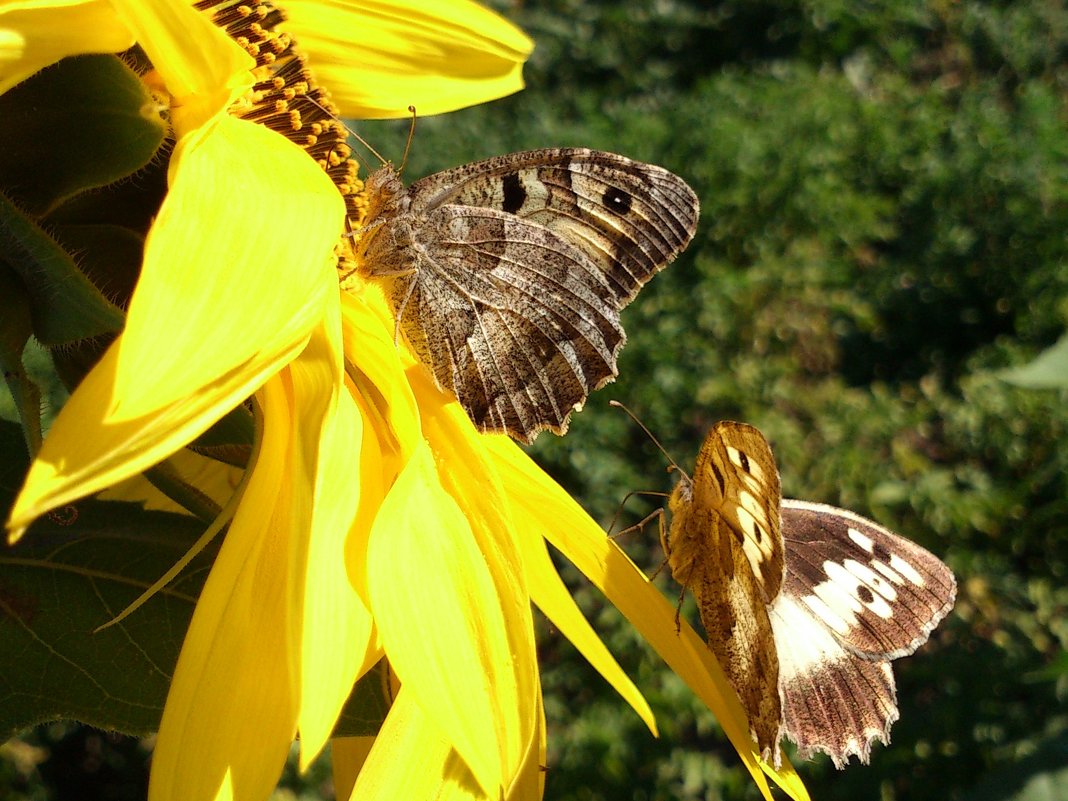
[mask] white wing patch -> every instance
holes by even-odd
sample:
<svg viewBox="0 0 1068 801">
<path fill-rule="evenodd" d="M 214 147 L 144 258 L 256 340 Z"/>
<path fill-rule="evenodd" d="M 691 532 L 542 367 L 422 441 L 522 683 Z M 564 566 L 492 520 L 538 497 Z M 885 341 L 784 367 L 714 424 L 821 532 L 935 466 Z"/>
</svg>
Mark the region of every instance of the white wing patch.
<svg viewBox="0 0 1068 801">
<path fill-rule="evenodd" d="M 852 541 L 856 543 L 862 549 L 869 553 L 874 553 L 874 543 L 873 539 L 864 534 L 854 527 L 848 527 L 848 535 Z"/>
<path fill-rule="evenodd" d="M 924 586 L 925 583 L 922 577 L 909 562 L 903 559 L 895 554 L 891 554 L 889 567 L 917 586 Z"/>
<path fill-rule="evenodd" d="M 802 607 L 796 598 L 782 593 L 769 608 L 775 642 L 779 655 L 781 681 L 788 680 L 793 676 L 810 672 L 813 667 L 831 667 L 835 662 L 847 659 L 849 655 L 827 628 L 814 620 L 812 614 Z M 810 597 L 802 600 L 811 608 L 813 599 L 817 604 L 823 603 Z M 822 621 L 825 617 L 813 609 Z"/>
</svg>

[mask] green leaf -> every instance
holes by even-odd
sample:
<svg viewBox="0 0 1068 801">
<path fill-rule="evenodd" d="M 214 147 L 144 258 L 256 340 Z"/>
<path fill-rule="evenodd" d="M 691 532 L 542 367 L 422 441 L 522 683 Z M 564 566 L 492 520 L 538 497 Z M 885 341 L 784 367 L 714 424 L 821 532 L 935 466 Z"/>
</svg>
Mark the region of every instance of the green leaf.
<svg viewBox="0 0 1068 801">
<path fill-rule="evenodd" d="M 1055 344 L 1044 351 L 1029 364 L 999 372 L 998 376 L 1008 382 L 1022 387 L 1034 389 L 1068 389 L 1068 333 Z"/>
<path fill-rule="evenodd" d="M 123 312 L 105 299 L 78 267 L 71 255 L 5 196 L 0 193 L 0 253 L 5 261 L 20 277 L 30 300 L 34 336 L 45 345 L 60 345 L 122 329 L 124 319 Z"/>
<path fill-rule="evenodd" d="M 93 630 L 111 620 L 175 562 L 201 533 L 201 525 L 189 517 L 145 511 L 135 504 L 86 501 L 59 510 L 35 523 L 16 547 L 6 548 L 0 556 L 0 635 L 5 646 L 0 651 L 0 672 L 5 678 L 0 694 L 0 738 L 41 721 L 68 717 L 106 729 L 143 735 L 157 728 L 174 666 L 197 598 L 211 561 L 210 554 L 201 554 L 183 574 L 122 623 L 95 634 Z"/>
<path fill-rule="evenodd" d="M 40 408 L 41 398 L 40 390 L 27 374 L 23 366 L 22 355 L 31 333 L 31 324 L 28 300 L 21 284 L 11 270 L 0 262 L 0 365 L 17 414 L 21 423 L 26 446 L 31 454 L 36 454 L 41 445 L 42 431 Z"/>
<path fill-rule="evenodd" d="M 139 735 L 157 730 L 177 658 L 196 603 L 218 547 L 218 539 L 196 557 L 181 575 L 122 622 L 97 633 L 93 630 L 110 621 L 173 565 L 203 532 L 203 524 L 188 516 L 146 511 L 136 504 L 85 500 L 61 509 L 34 523 L 15 547 L 0 547 L 0 713 L 0 741 L 25 728 L 47 720 L 73 719 L 107 730 Z M 337 726 L 339 735 L 371 734 L 378 730 L 389 706 L 385 665 L 372 670 L 354 689 Z M 0 505 L 6 514 L 26 469 L 25 460 L 10 459 L 0 465 Z M 0 452 L 10 455 L 22 450 L 17 426 L 0 421 Z"/>
<path fill-rule="evenodd" d="M 163 142 L 168 129 L 156 109 L 157 104 L 139 77 L 117 57 L 109 55 L 89 55 L 63 59 L 0 96 L 0 179 L 2 190 L 33 216 L 43 215 L 61 201 L 90 188 L 106 185 L 129 175 L 150 162 Z"/>
</svg>

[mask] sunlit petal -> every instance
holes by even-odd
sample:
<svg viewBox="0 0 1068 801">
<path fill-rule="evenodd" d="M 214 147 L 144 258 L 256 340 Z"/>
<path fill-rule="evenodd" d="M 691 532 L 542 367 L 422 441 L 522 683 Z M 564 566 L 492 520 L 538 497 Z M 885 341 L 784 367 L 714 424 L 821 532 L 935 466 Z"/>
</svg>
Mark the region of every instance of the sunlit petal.
<svg viewBox="0 0 1068 801">
<path fill-rule="evenodd" d="M 297 572 L 304 566 L 303 575 L 293 582 L 292 621 L 297 628 L 291 640 L 301 643 L 299 654 L 299 721 L 302 767 L 306 767 L 325 744 L 369 650 L 373 649 L 373 620 L 347 573 L 346 547 L 360 501 L 360 485 L 350 479 L 354 454 L 360 452 L 363 426 L 356 404 L 343 386 L 339 305 L 332 302 L 322 324 L 300 357 L 288 369 L 292 377 L 295 415 L 292 435 L 295 446 L 288 462 L 295 484 L 314 487 L 314 493 L 305 498 L 310 505 L 297 518 L 311 520 L 304 533 L 292 541 L 291 568 Z"/>
<path fill-rule="evenodd" d="M 336 0 L 332 2 L 298 0 L 285 3 L 289 21 L 285 24 L 311 56 L 317 78 L 330 87 L 332 96 L 345 117 L 384 118 L 409 116 L 408 105 L 414 105 L 422 116 L 445 112 L 498 98 L 523 88 L 521 69 L 534 44 L 517 28 L 479 4 L 465 0 L 451 0 L 429 3 L 418 0 Z"/>
<path fill-rule="evenodd" d="M 393 668 L 420 708 L 446 734 L 487 793 L 494 796 L 516 767 L 501 750 L 518 741 L 520 704 L 509 646 L 507 625 L 491 572 L 472 535 L 471 524 L 453 498 L 442 490 L 433 455 L 425 445 L 412 456 L 383 503 L 368 543 L 369 592 L 381 635 Z"/>
<path fill-rule="evenodd" d="M 402 686 L 349 797 L 353 801 L 466 801 L 497 801 L 499 795 L 487 796 L 480 789 L 471 772 L 435 723 L 433 717 L 426 714 L 407 689 Z"/>
<path fill-rule="evenodd" d="M 104 0 L 57 0 L 53 2 L 9 2 L 0 7 L 0 94 L 39 70 L 68 56 L 91 53 L 117 53 L 134 45 L 135 38 L 122 21 L 111 2 Z"/>
<path fill-rule="evenodd" d="M 174 100 L 172 107 L 172 119 L 179 137 L 208 121 L 251 87 L 254 60 L 205 14 L 199 11 L 190 3 L 173 0 L 112 0 L 113 4 L 152 62 Z"/>
<path fill-rule="evenodd" d="M 266 798 L 277 781 L 296 728 L 297 714 L 291 660 L 279 655 L 290 653 L 288 588 L 293 495 L 301 489 L 290 484 L 287 473 L 292 431 L 292 396 L 285 372 L 268 382 L 259 393 L 265 422 L 258 459 L 243 500 L 233 521 L 198 602 L 171 685 L 154 754 L 149 801 L 211 801 L 228 782 L 237 798 Z"/>
<path fill-rule="evenodd" d="M 278 352 L 304 340 L 320 315 L 332 282 L 333 246 L 342 229 L 344 210 L 340 196 L 320 168 L 289 142 L 259 125 L 225 117 L 180 141 L 172 162 L 170 190 L 147 241 L 142 274 L 131 302 L 112 403 L 112 415 L 118 421 L 133 418 L 223 381 L 234 372 L 255 372 L 262 361 L 272 361 Z M 211 220 L 215 235 L 205 235 L 204 221 Z M 204 331 L 212 331 L 212 346 L 204 345 Z M 246 386 L 235 402 L 255 388 Z"/>
</svg>

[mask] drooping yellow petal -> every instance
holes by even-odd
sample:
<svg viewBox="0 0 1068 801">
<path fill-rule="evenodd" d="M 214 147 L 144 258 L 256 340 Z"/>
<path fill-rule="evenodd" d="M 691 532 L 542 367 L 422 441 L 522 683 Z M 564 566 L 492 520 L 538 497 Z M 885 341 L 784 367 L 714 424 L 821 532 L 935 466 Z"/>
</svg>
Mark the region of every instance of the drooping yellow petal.
<svg viewBox="0 0 1068 801">
<path fill-rule="evenodd" d="M 289 465 L 291 479 L 296 485 L 312 487 L 314 492 L 301 496 L 310 506 L 294 517 L 311 523 L 296 530 L 291 546 L 290 567 L 298 573 L 293 580 L 292 621 L 297 628 L 290 640 L 300 643 L 298 660 L 299 692 L 299 726 L 301 737 L 301 767 L 306 768 L 325 744 L 363 664 L 366 653 L 374 647 L 373 620 L 350 578 L 346 553 L 360 499 L 360 483 L 352 480 L 354 455 L 361 452 L 362 421 L 352 396 L 344 389 L 341 352 L 340 309 L 336 299 L 327 304 L 327 314 L 300 357 L 287 370 L 292 377 L 295 414 L 292 435 L 294 446 Z"/>
<path fill-rule="evenodd" d="M 16 533 L 38 515 L 144 470 L 189 442 L 241 401 L 304 348 L 310 329 L 322 315 L 324 301 L 333 294 L 333 247 L 344 217 L 342 199 L 314 162 L 281 137 L 256 125 L 224 117 L 179 143 L 181 167 L 172 172 L 172 186 L 146 244 L 144 267 L 132 300 L 126 329 L 65 404 L 31 469 L 11 513 L 9 525 Z M 268 172 L 253 164 L 249 154 L 264 155 L 272 166 Z M 205 332 L 211 332 L 211 346 L 205 345 Z"/>
<path fill-rule="evenodd" d="M 506 436 L 486 438 L 486 447 L 493 454 L 498 471 L 516 509 L 515 532 L 523 552 L 523 560 L 532 599 L 560 632 L 569 639 L 590 663 L 631 706 L 653 733 L 657 732 L 654 716 L 646 701 L 591 627 L 561 579 L 546 549 L 545 539 L 553 528 L 569 529 L 579 538 L 586 534 L 603 543 L 606 536 L 577 504 L 557 504 L 547 511 L 541 506 L 543 494 L 528 482 L 529 470 L 534 467 L 528 456 Z"/>
<path fill-rule="evenodd" d="M 485 449 L 486 436 L 478 432 L 453 394 L 437 389 L 424 365 L 413 363 L 407 368 L 408 380 L 419 402 L 424 434 L 436 457 L 439 483 L 465 513 L 479 550 L 485 558 L 504 617 L 513 686 L 500 695 L 499 703 L 511 710 L 511 692 L 515 693 L 519 705 L 515 712 L 517 728 L 502 726 L 496 735 L 500 758 L 510 776 L 528 751 L 533 738 L 538 714 L 539 681 L 530 602 L 523 565 L 513 532 L 516 526 L 508 496 Z M 497 688 L 504 687 L 498 677 Z"/>
<path fill-rule="evenodd" d="M 48 2 L 5 2 L 0 9 L 0 94 L 31 75 L 67 56 L 92 53 L 118 53 L 134 45 L 135 38 L 117 14 L 112 4 L 106 0 L 55 0 Z"/>
<path fill-rule="evenodd" d="M 522 89 L 522 66 L 533 48 L 531 40 L 513 25 L 472 0 L 442 0 L 432 3 L 417 0 L 291 0 L 285 4 L 288 20 L 282 28 L 292 32 L 310 58 L 316 77 L 328 87 L 343 116 L 370 119 L 409 116 L 408 105 L 414 105 L 421 116 L 436 114 L 492 100 Z"/>
<path fill-rule="evenodd" d="M 214 24 L 208 14 L 199 11 L 190 3 L 179 0 L 112 0 L 113 5 L 148 56 L 172 96 L 172 121 L 179 138 L 225 110 L 252 86 L 254 61 L 225 31 Z"/>
<path fill-rule="evenodd" d="M 629 559 L 580 508 L 570 496 L 530 460 L 501 459 L 499 469 L 507 486 L 524 486 L 524 491 L 516 494 L 516 503 L 524 513 L 541 522 L 541 532 L 560 550 L 597 586 L 710 709 L 733 744 L 763 795 L 771 801 L 771 792 L 764 777 L 765 772 L 798 801 L 807 801 L 807 795 L 788 764 L 778 773 L 761 763 L 749 734 L 747 720 L 734 692 L 707 645 L 684 621 L 680 632 L 676 632 L 674 608 Z M 561 520 L 568 520 L 571 525 L 559 525 Z"/>
<path fill-rule="evenodd" d="M 349 796 L 337 796 L 355 801 L 487 801 L 498 801 L 498 794 L 488 796 L 482 792 L 471 773 L 433 718 L 428 715 L 406 687 L 402 687 L 396 698 Z"/>
<path fill-rule="evenodd" d="M 298 497 L 309 489 L 293 485 L 288 477 L 293 418 L 292 395 L 286 370 L 266 383 L 259 394 L 264 421 L 263 437 L 255 466 L 244 497 L 201 594 L 181 652 L 164 711 L 154 756 L 149 793 L 149 801 L 211 801 L 231 795 L 239 799 L 267 798 L 277 781 L 296 730 L 297 711 L 290 654 L 289 568 L 293 505 L 308 502 Z"/>
<path fill-rule="evenodd" d="M 190 394 L 226 382 L 234 372 L 255 373 L 261 361 L 274 361 L 277 352 L 305 339 L 322 312 L 323 301 L 333 284 L 333 249 L 342 231 L 344 208 L 339 193 L 321 169 L 296 146 L 262 126 L 224 116 L 179 141 L 171 163 L 169 192 L 146 242 L 143 271 L 131 301 L 118 370 L 111 415 L 118 421 L 137 417 Z M 204 346 L 205 332 L 211 332 L 211 347 Z"/>
<path fill-rule="evenodd" d="M 434 457 L 425 444 L 411 457 L 381 507 L 368 543 L 368 586 L 376 621 L 392 666 L 419 709 L 446 736 L 489 796 L 494 798 L 518 768 L 518 759 L 510 765 L 507 760 L 521 730 L 520 703 L 505 617 L 491 571 L 472 534 L 470 522 L 453 498 L 442 490 Z"/>
<path fill-rule="evenodd" d="M 386 450 L 396 451 L 400 459 L 393 472 L 397 473 L 422 440 L 422 436 L 418 406 L 404 370 L 405 364 L 401 357 L 407 347 L 402 343 L 395 343 L 393 317 L 380 290 L 376 285 L 367 285 L 357 294 L 346 292 L 341 293 L 343 329 L 346 357 L 352 365 L 351 376 L 356 385 L 356 390 L 367 398 Z"/>
</svg>

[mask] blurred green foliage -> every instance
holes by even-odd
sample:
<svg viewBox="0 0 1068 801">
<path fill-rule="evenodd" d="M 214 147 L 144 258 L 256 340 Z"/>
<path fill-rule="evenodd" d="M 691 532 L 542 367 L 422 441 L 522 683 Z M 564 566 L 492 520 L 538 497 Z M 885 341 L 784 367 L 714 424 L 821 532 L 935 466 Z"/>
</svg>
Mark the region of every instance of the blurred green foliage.
<svg viewBox="0 0 1068 801">
<path fill-rule="evenodd" d="M 1038 0 L 983 2 L 608 0 L 532 0 L 497 5 L 536 39 L 526 92 L 488 106 L 418 122 L 407 178 L 471 160 L 530 147 L 584 145 L 662 164 L 683 176 L 702 198 L 702 221 L 695 241 L 681 260 L 651 282 L 623 317 L 630 341 L 621 358 L 619 381 L 592 397 L 565 439 L 539 438 L 533 454 L 607 526 L 629 489 L 670 490 L 663 457 L 608 398 L 627 402 L 686 469 L 712 421 L 743 419 L 763 428 L 776 450 L 787 495 L 842 505 L 877 519 L 946 558 L 961 579 L 958 607 L 917 656 L 895 664 L 902 715 L 889 748 L 875 747 L 871 766 L 837 772 L 824 760 L 800 767 L 814 799 L 922 799 L 1009 798 L 1043 779 L 1065 798 L 1053 776 L 1068 763 L 1068 587 L 1068 409 L 1063 391 L 1023 389 L 1000 380 L 998 370 L 1026 363 L 1059 338 L 1068 316 L 1068 131 L 1068 8 Z M 558 635 L 547 631 L 541 646 L 550 734 L 546 797 L 554 800 L 754 798 L 755 791 L 708 715 L 589 584 L 571 574 L 581 605 L 654 706 L 662 731 L 658 741 Z M 620 542 L 650 572 L 661 560 L 653 528 Z M 381 148 L 400 147 L 407 124 L 358 124 L 358 130 Z M 620 525 L 629 525 L 655 507 L 654 499 L 629 501 Z"/>
</svg>

